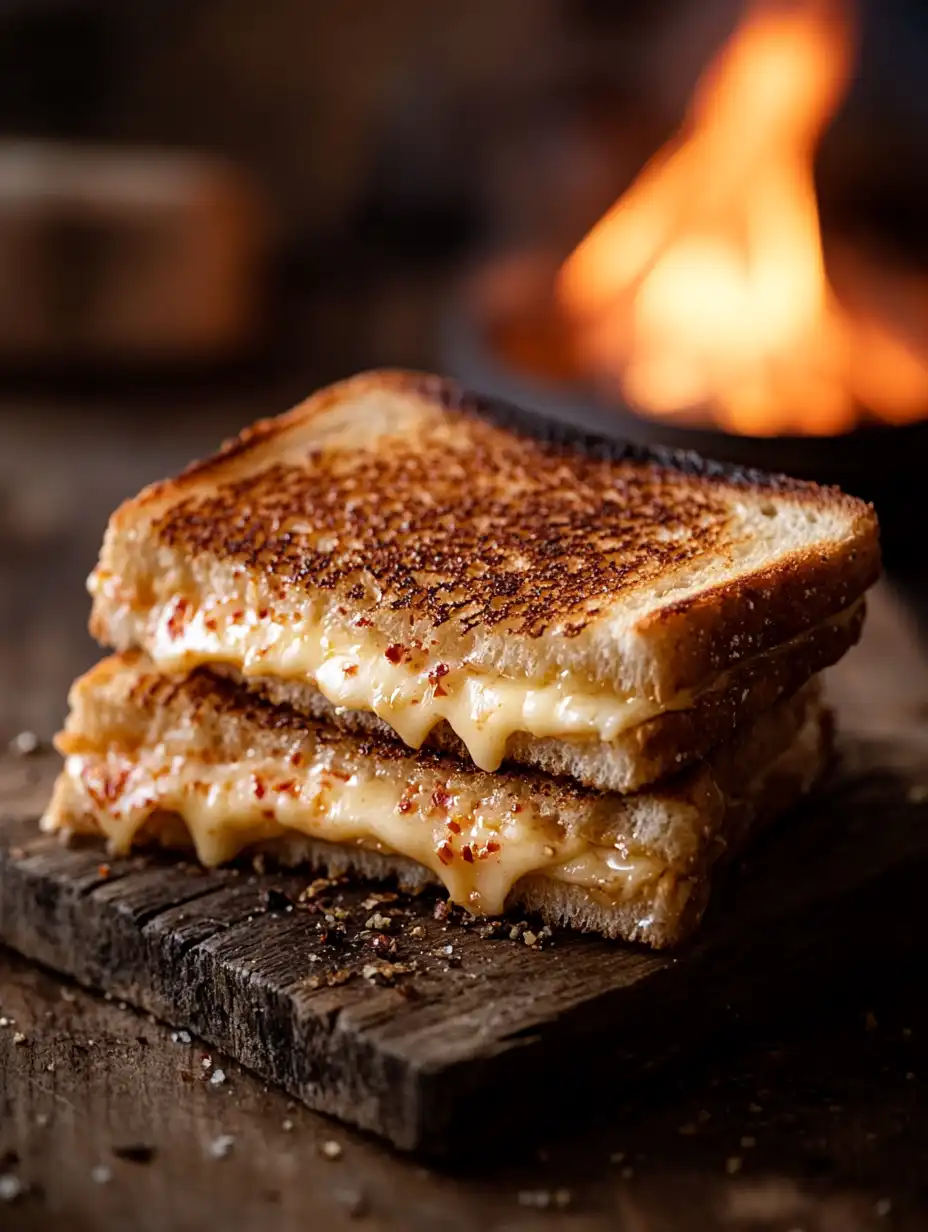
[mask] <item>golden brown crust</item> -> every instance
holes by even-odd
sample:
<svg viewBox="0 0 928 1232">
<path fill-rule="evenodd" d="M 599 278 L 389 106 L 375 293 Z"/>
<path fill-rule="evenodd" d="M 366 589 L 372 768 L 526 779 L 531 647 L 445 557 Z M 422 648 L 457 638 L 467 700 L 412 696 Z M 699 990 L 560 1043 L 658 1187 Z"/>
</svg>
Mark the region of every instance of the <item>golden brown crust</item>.
<svg viewBox="0 0 928 1232">
<path fill-rule="evenodd" d="M 826 511 L 841 511 L 855 526 L 839 562 L 832 553 L 793 561 L 788 579 L 779 568 L 750 580 L 764 608 L 755 630 L 739 597 L 740 580 L 708 600 L 687 601 L 661 610 L 651 618 L 669 625 L 705 618 L 708 636 L 680 652 L 679 679 L 694 680 L 696 668 L 685 659 L 718 660 L 735 632 L 761 649 L 845 605 L 874 579 L 878 558 L 875 518 L 865 505 L 837 491 L 782 478 L 729 470 L 693 459 L 574 434 L 468 394 L 452 381 L 411 373 L 369 373 L 323 391 L 285 416 L 260 422 L 176 480 L 155 486 L 117 513 L 116 522 L 132 521 L 133 508 L 157 506 L 150 535 L 187 558 L 211 557 L 238 564 L 266 580 L 271 595 L 296 587 L 336 594 L 350 604 L 370 599 L 358 581 L 362 574 L 379 588 L 378 608 L 461 631 L 496 628 L 535 639 L 551 629 L 567 637 L 578 635 L 612 604 L 705 556 L 735 559 L 746 531 L 732 520 L 733 497 L 759 492 Z M 312 422 L 341 403 L 384 392 L 405 396 L 426 408 L 417 430 L 379 436 L 370 447 L 329 449 L 312 440 Z M 782 575 L 790 584 L 769 620 L 768 582 L 775 591 Z M 815 602 L 802 617 L 796 604 L 804 588 L 816 591 Z M 300 448 L 300 431 L 309 427 L 305 448 Z"/>
</svg>

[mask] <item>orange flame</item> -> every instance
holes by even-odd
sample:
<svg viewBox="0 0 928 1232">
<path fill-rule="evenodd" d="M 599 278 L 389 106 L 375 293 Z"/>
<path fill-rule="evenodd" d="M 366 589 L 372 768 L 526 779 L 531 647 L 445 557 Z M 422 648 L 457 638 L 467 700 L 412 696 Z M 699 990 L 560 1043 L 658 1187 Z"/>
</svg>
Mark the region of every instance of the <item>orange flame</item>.
<svg viewBox="0 0 928 1232">
<path fill-rule="evenodd" d="M 833 434 L 853 427 L 861 405 L 895 423 L 928 414 L 928 363 L 879 320 L 855 318 L 837 303 L 825 274 L 812 169 L 815 145 L 846 90 L 852 64 L 852 29 L 847 9 L 830 0 L 804 0 L 789 7 L 762 0 L 754 5 L 698 84 L 682 132 L 654 157 L 627 192 L 593 228 L 563 266 L 558 281 L 559 300 L 572 325 L 580 361 L 605 385 L 652 416 L 710 417 L 728 431 L 758 435 L 790 433 Z"/>
</svg>

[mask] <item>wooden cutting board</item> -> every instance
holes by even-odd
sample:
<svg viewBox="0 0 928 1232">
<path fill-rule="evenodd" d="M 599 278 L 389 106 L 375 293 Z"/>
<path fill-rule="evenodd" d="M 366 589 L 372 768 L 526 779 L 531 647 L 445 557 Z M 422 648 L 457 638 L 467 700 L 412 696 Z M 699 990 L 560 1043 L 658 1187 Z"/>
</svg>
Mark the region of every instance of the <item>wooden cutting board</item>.
<svg viewBox="0 0 928 1232">
<path fill-rule="evenodd" d="M 207 871 L 165 856 L 110 860 L 95 842 L 69 848 L 38 833 L 35 823 L 58 765 L 51 754 L 0 759 L 0 940 L 52 968 L 136 1005 L 216 1046 L 310 1105 L 410 1149 L 441 1152 L 515 1132 L 529 1117 L 580 1114 L 587 1100 L 611 1098 L 623 1082 L 694 1047 L 708 1035 L 789 1006 L 802 1014 L 835 992 L 839 979 L 924 943 L 927 931 L 922 885 L 928 873 L 928 667 L 904 613 L 887 591 L 877 591 L 863 645 L 833 672 L 832 694 L 842 726 L 840 764 L 819 796 L 760 844 L 717 896 L 697 942 L 673 957 L 564 933 L 537 949 L 505 927 L 497 939 L 457 915 L 443 919 L 438 895 L 396 899 L 383 887 L 330 884 L 299 900 L 310 878 L 247 867 Z"/>
</svg>

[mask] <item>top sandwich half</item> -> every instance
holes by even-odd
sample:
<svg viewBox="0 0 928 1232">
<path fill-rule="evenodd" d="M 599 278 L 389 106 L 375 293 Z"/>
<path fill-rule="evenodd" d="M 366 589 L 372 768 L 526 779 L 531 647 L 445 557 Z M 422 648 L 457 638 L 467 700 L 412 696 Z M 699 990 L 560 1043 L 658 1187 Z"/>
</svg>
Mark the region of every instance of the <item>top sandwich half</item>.
<svg viewBox="0 0 928 1232">
<path fill-rule="evenodd" d="M 255 677 L 309 714 L 327 714 L 344 725 L 387 725 L 413 748 L 426 741 L 467 753 L 482 769 L 495 770 L 506 757 L 616 791 L 637 787 L 704 753 L 737 725 L 842 655 L 860 633 L 863 593 L 880 571 L 877 523 L 870 507 L 835 490 L 576 435 L 471 395 L 439 377 L 388 371 L 361 375 L 322 391 L 285 415 L 253 425 L 211 458 L 143 491 L 113 514 L 90 586 L 94 599 L 91 630 L 99 640 L 120 650 L 140 648 L 166 670 L 210 663 L 228 674 Z"/>
</svg>

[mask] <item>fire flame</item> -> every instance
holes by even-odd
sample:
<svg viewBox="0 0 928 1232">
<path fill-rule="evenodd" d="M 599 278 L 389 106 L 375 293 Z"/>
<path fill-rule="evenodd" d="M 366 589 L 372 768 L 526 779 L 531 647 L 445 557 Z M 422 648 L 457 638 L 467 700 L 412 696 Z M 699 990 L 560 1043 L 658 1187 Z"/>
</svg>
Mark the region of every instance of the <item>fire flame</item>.
<svg viewBox="0 0 928 1232">
<path fill-rule="evenodd" d="M 596 378 L 631 404 L 652 415 L 710 419 L 726 430 L 755 435 L 839 433 L 854 426 L 861 406 L 893 423 L 928 414 L 928 362 L 873 314 L 858 317 L 838 303 L 826 277 L 813 179 L 813 155 L 818 139 L 846 91 L 853 60 L 853 28 L 846 8 L 830 0 L 801 0 L 789 7 L 762 0 L 751 5 L 737 30 L 698 83 L 682 131 L 653 158 L 627 192 L 595 226 L 561 268 L 557 295 L 572 327 L 579 359 Z"/>
</svg>

